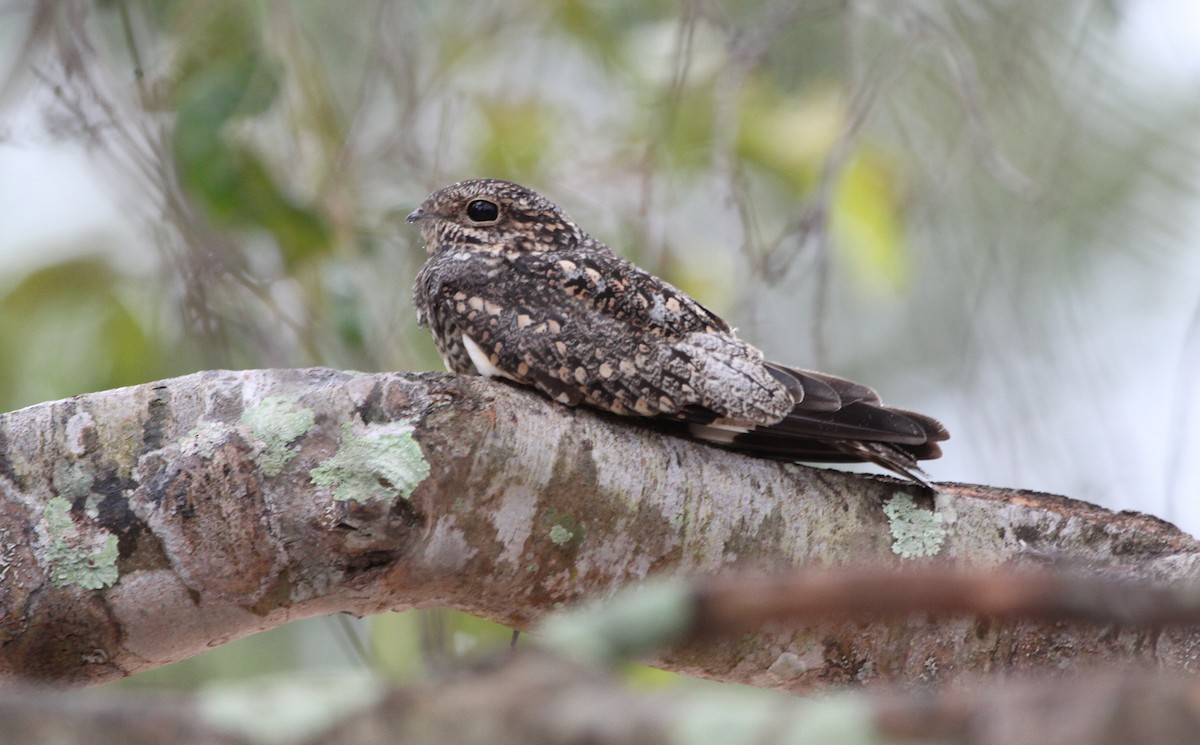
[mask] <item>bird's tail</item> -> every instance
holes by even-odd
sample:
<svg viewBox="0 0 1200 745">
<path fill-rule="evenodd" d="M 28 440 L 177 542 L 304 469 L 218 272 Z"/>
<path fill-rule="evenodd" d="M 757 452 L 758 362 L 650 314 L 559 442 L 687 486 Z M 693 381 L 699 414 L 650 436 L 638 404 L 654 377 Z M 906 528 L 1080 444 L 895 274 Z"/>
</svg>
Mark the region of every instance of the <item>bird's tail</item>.
<svg viewBox="0 0 1200 745">
<path fill-rule="evenodd" d="M 796 403 L 792 411 L 781 420 L 772 424 L 758 425 L 727 421 L 703 409 L 687 411 L 690 436 L 759 457 L 791 461 L 836 463 L 857 462 L 873 463 L 929 488 L 930 484 L 917 462 L 941 457 L 940 443 L 949 437 L 947 430 L 935 419 L 915 412 L 884 406 L 875 392 L 866 386 L 825 374 L 791 369 L 771 363 L 769 368 L 773 376 L 788 389 Z"/>
</svg>

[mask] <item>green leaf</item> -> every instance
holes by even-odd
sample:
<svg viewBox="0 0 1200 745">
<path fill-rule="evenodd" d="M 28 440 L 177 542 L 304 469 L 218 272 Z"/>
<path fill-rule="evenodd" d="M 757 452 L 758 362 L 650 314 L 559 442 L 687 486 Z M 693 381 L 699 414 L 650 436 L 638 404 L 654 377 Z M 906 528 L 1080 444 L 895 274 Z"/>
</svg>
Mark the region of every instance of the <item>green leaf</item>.
<svg viewBox="0 0 1200 745">
<path fill-rule="evenodd" d="M 774 176 L 796 196 L 807 194 L 813 189 L 837 138 L 845 125 L 845 116 L 841 103 L 831 91 L 824 89 L 811 92 L 804 96 L 788 96 L 770 86 L 761 83 L 749 86 L 740 111 L 741 117 L 737 141 L 737 153 L 741 159 Z"/>
<path fill-rule="evenodd" d="M 198 31 L 184 36 L 190 43 L 174 85 L 177 113 L 172 142 L 179 180 L 185 192 L 196 201 L 210 220 L 219 227 L 263 230 L 275 238 L 289 266 L 310 257 L 327 253 L 331 246 L 331 232 L 322 216 L 290 195 L 252 147 L 237 140 L 230 131 L 234 125 L 267 112 L 278 97 L 281 85 L 279 69 L 261 53 L 257 16 L 239 3 L 217 2 L 211 14 L 202 17 Z"/>
<path fill-rule="evenodd" d="M 839 253 L 847 259 L 855 276 L 868 291 L 900 292 L 907 284 L 911 270 L 911 259 L 904 240 L 900 211 L 890 164 L 881 154 L 865 150 L 854 156 L 844 169 L 835 192 L 831 223 Z"/>
</svg>

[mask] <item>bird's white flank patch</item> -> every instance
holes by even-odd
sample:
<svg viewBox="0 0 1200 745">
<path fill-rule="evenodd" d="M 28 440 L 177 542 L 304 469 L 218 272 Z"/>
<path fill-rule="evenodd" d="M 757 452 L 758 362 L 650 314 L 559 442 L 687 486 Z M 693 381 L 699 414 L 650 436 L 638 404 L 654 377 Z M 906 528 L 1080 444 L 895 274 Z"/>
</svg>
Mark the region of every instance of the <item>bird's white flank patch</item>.
<svg viewBox="0 0 1200 745">
<path fill-rule="evenodd" d="M 487 377 L 509 377 L 488 359 L 489 358 L 474 340 L 464 334 L 462 337 L 463 344 L 467 351 L 469 356 L 479 375 Z"/>
<path fill-rule="evenodd" d="M 731 425 L 721 425 L 711 424 L 707 425 L 693 424 L 689 426 L 690 436 L 706 441 L 721 444 L 728 444 L 733 443 L 736 436 L 750 431 L 750 427 Z"/>
</svg>

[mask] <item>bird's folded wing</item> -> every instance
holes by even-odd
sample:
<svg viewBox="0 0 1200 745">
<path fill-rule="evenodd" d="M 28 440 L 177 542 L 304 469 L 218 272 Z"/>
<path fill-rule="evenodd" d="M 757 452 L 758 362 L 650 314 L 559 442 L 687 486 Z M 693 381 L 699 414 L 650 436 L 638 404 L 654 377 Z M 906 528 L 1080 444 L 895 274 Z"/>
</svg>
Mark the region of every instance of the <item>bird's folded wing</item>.
<svg viewBox="0 0 1200 745">
<path fill-rule="evenodd" d="M 728 324 L 714 313 L 669 283 L 647 272 L 612 252 L 601 244 L 596 243 L 585 252 L 573 252 L 568 254 L 539 252 L 520 255 L 511 262 L 513 268 L 529 282 L 543 285 L 554 294 L 575 299 L 586 305 L 589 310 L 622 322 L 635 329 L 675 336 L 691 332 L 702 331 L 733 334 Z"/>
<path fill-rule="evenodd" d="M 701 407 L 718 415 L 754 424 L 778 421 L 792 409 L 793 399 L 764 364 L 758 351 L 725 333 L 702 331 L 671 335 L 648 324 L 631 323 L 627 313 L 603 303 L 603 296 L 564 294 L 561 283 L 502 280 L 493 283 L 461 288 L 451 281 L 443 283 L 442 302 L 465 306 L 466 313 L 442 309 L 460 331 L 480 373 L 500 376 L 538 389 L 559 402 L 571 405 L 582 403 L 619 414 L 676 417 L 687 407 Z"/>
</svg>

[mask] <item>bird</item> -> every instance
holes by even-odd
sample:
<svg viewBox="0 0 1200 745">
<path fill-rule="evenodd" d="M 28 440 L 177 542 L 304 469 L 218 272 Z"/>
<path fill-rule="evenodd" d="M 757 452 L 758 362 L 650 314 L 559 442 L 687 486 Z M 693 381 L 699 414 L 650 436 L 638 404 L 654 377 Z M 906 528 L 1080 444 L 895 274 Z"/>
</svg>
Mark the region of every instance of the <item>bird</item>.
<svg viewBox="0 0 1200 745">
<path fill-rule="evenodd" d="M 562 405 L 590 407 L 671 430 L 686 437 L 758 457 L 795 462 L 822 463 L 870 462 L 930 490 L 934 488 L 917 462 L 938 458 L 949 431 L 930 416 L 884 405 L 873 389 L 840 377 L 776 363 L 738 336 L 726 321 L 681 290 L 625 259 L 577 225 L 555 203 L 530 188 L 499 179 L 477 178 L 458 182 L 435 191 L 405 219 L 418 227 L 428 258 L 414 281 L 413 298 L 418 324 L 428 329 L 450 372 L 484 376 L 531 388 Z"/>
</svg>

